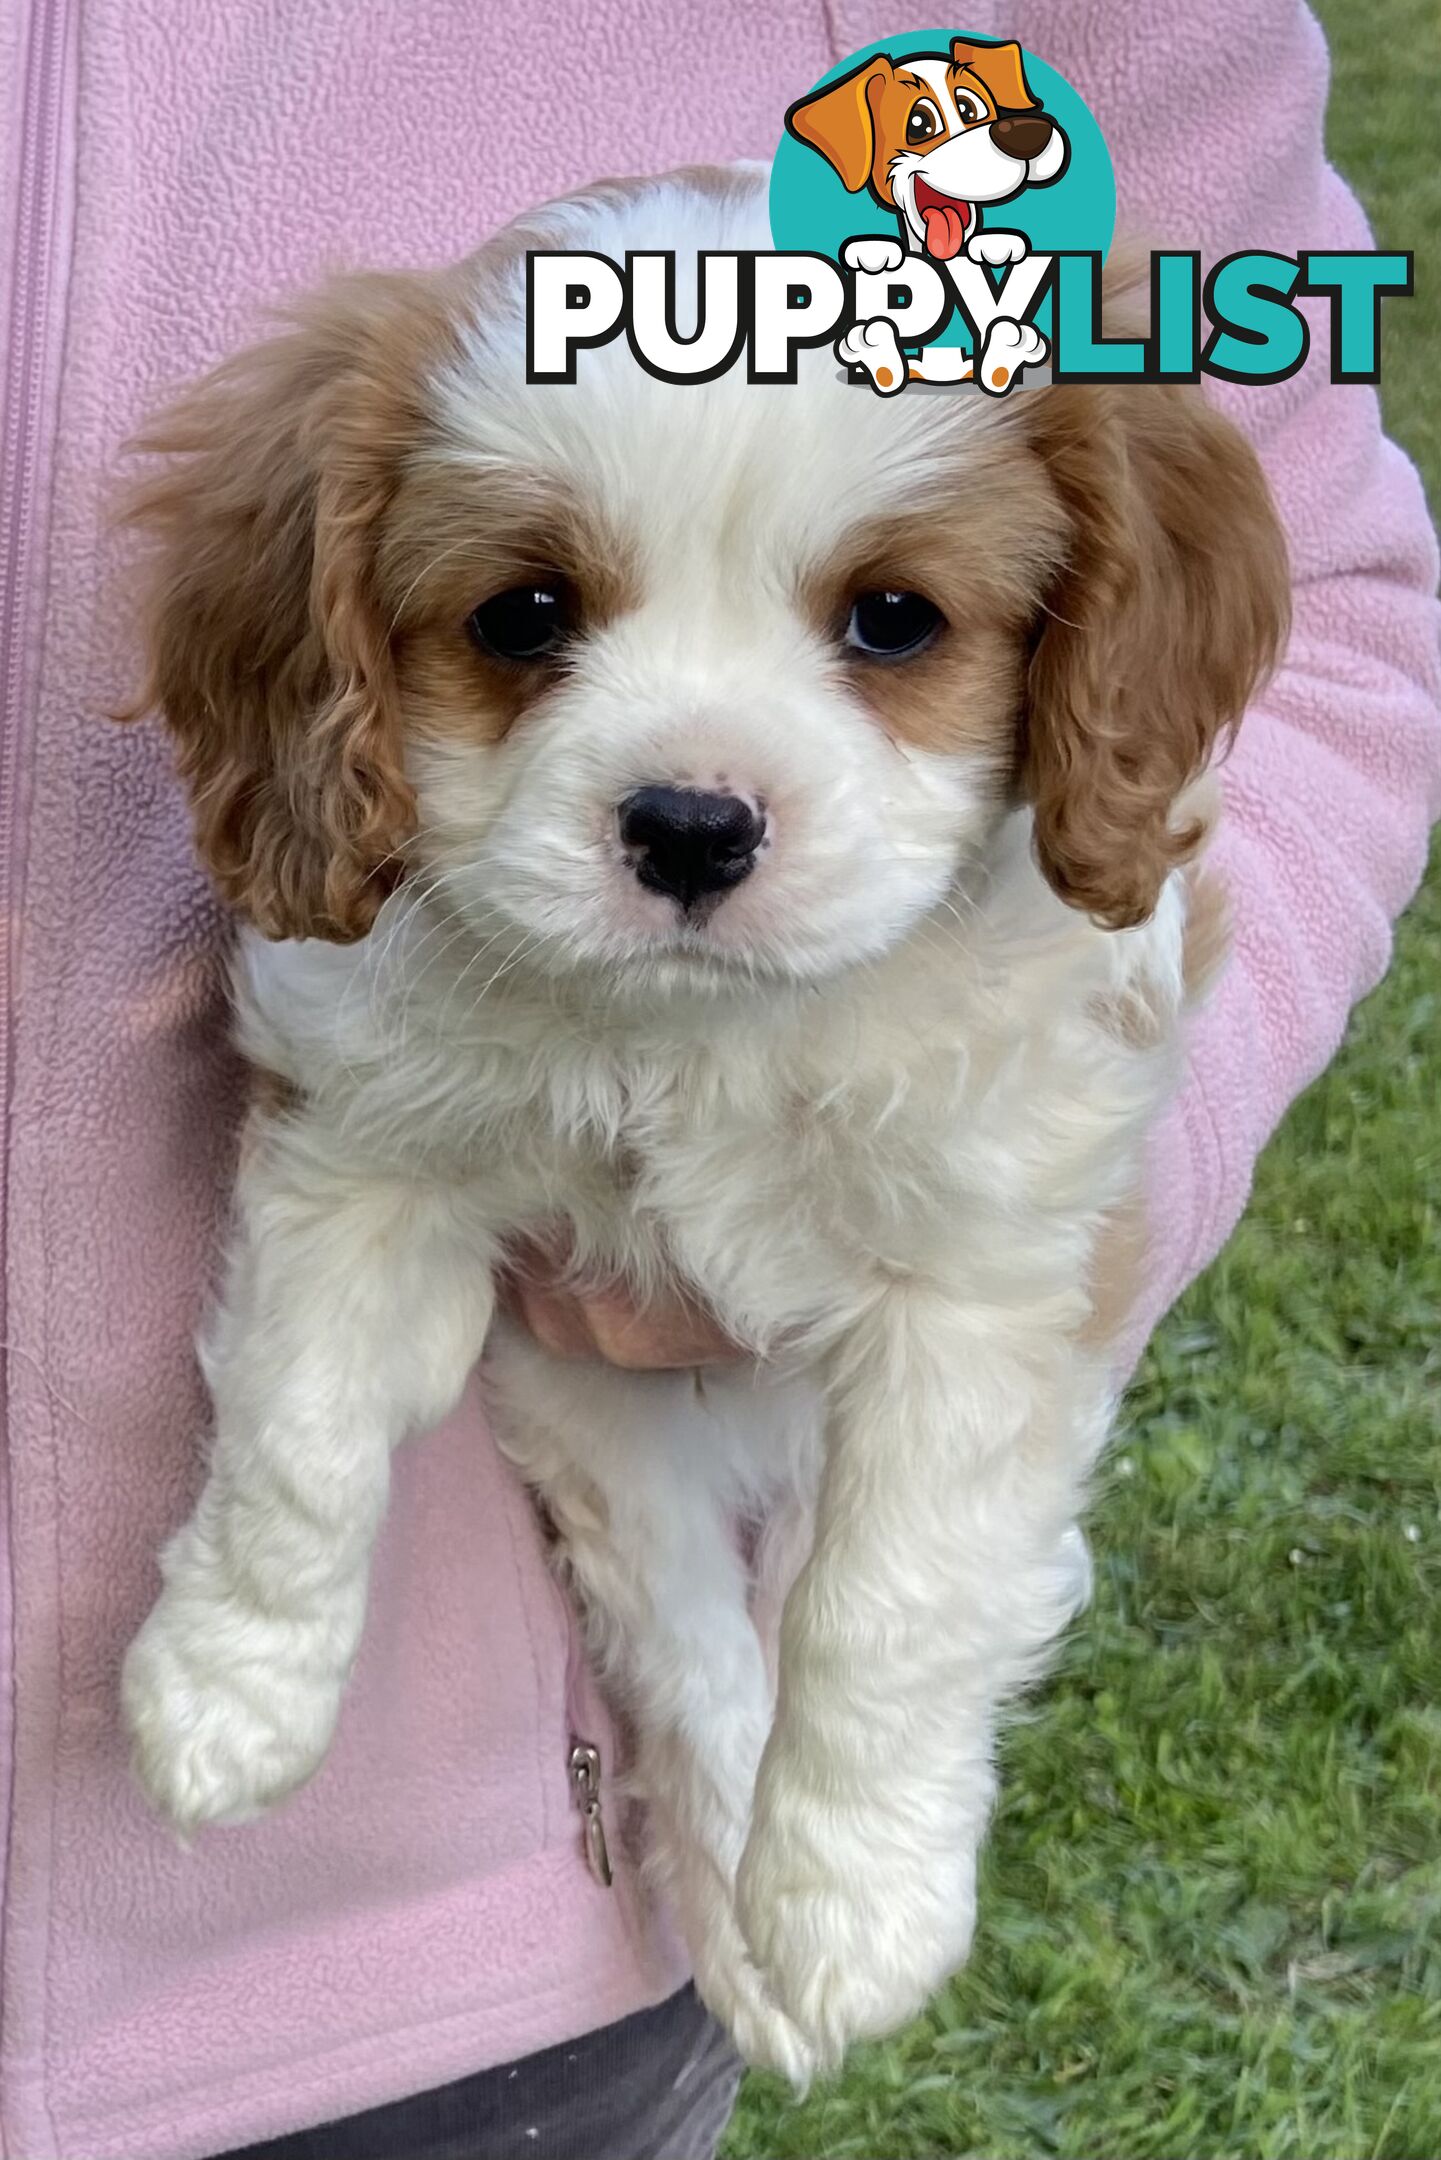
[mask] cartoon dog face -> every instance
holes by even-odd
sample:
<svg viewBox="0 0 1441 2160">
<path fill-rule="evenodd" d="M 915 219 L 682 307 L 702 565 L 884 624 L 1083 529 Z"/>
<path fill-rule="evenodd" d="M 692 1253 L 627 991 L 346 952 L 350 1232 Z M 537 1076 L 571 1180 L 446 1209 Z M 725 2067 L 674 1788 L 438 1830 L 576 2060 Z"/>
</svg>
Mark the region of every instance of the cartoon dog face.
<svg viewBox="0 0 1441 2160">
<path fill-rule="evenodd" d="M 791 133 L 826 159 L 852 194 L 868 187 L 875 201 L 898 214 L 907 248 L 945 261 L 960 253 L 979 223 L 981 206 L 1007 201 L 1026 188 L 1059 179 L 1069 159 L 1069 144 L 1059 125 L 1041 109 L 1025 78 L 1020 47 L 1013 42 L 987 46 L 955 38 L 947 54 L 914 56 L 897 63 L 884 53 L 871 56 L 845 77 L 793 105 L 785 119 Z"/>
</svg>

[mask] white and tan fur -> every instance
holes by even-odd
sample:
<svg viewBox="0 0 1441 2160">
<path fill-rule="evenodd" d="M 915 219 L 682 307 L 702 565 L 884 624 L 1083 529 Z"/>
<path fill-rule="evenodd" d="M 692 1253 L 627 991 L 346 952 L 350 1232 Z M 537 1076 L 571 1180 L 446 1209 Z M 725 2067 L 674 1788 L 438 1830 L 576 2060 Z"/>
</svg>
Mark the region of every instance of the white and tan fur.
<svg viewBox="0 0 1441 2160">
<path fill-rule="evenodd" d="M 575 386 L 523 384 L 522 247 L 765 247 L 762 181 L 750 172 L 607 187 L 543 214 L 444 277 L 357 281 L 196 395 L 159 438 L 173 454 L 140 506 L 159 534 L 151 689 L 177 734 L 203 852 L 244 918 L 234 982 L 241 1043 L 277 1089 L 247 1136 L 223 1291 L 202 1348 L 217 1421 L 203 1497 L 163 1554 L 164 1590 L 126 1660 L 123 1695 L 141 1777 L 157 1806 L 184 1828 L 250 1817 L 312 1776 L 326 1753 L 365 1616 L 367 1570 L 398 1442 L 444 1416 L 485 1347 L 499 1439 L 552 1516 L 599 1664 L 631 1722 L 653 1846 L 709 2001 L 750 2057 L 804 2078 L 912 2013 L 968 1952 L 997 1717 L 1084 1596 L 1079 1510 L 1114 1404 L 1104 1329 L 1089 1325 L 1106 1224 L 1133 1201 L 1145 1132 L 1176 1073 L 1192 826 L 1176 804 L 1272 656 L 1285 619 L 1280 548 L 1251 453 L 1189 393 L 1030 390 L 1010 403 L 859 397 L 815 355 L 796 386 L 659 384 L 617 349 L 583 355 Z M 688 1286 L 765 1364 L 693 1378 L 561 1363 L 494 1315 L 495 1269 L 517 1232 L 568 1225 L 581 1274 Z M 652 780 L 743 788 L 767 803 L 767 846 L 746 880 L 700 921 L 638 885 L 613 827 L 617 800 Z M 468 647 L 468 609 L 534 568 L 542 530 L 581 592 L 585 628 L 559 668 L 514 680 Z M 951 625 L 919 660 L 867 663 L 841 635 L 855 582 L 931 583 Z M 736 1524 L 767 1521 L 760 1569 L 802 1561 L 785 1606 L 774 1704 Z"/>
</svg>

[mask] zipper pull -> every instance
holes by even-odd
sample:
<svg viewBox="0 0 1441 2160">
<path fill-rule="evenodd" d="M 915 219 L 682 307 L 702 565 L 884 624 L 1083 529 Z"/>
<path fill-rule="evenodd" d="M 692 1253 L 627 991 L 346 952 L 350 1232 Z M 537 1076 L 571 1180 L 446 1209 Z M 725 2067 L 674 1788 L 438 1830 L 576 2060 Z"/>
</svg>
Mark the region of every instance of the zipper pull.
<svg viewBox="0 0 1441 2160">
<path fill-rule="evenodd" d="M 572 1745 L 569 1757 L 569 1772 L 574 1801 L 583 1818 L 583 1839 L 586 1860 L 592 1876 L 601 1887 L 611 1888 L 613 1880 L 602 1813 L 601 1794 L 601 1760 L 599 1750 L 591 1743 L 575 1740 Z"/>
</svg>

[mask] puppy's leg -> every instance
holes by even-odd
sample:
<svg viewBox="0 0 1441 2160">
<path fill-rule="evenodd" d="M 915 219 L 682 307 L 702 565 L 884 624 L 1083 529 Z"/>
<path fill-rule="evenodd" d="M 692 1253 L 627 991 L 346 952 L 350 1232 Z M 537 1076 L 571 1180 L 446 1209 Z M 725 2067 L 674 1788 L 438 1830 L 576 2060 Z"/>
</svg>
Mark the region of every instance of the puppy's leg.
<svg viewBox="0 0 1441 2160">
<path fill-rule="evenodd" d="M 247 1818 L 302 1784 L 324 1757 L 362 1627 L 370 1551 L 387 1500 L 389 1451 L 409 1430 L 433 1424 L 452 1407 L 482 1346 L 492 1304 L 487 1236 L 463 1190 L 424 1189 L 350 1169 L 300 1124 L 265 1130 L 242 1167 L 236 1228 L 222 1299 L 202 1354 L 217 1417 L 208 1478 L 194 1515 L 171 1540 L 160 1561 L 165 1588 L 125 1659 L 122 1696 L 139 1774 L 154 1804 L 182 1828 Z"/>
<path fill-rule="evenodd" d="M 731 1514 L 750 1481 L 741 1457 L 775 1406 L 775 1391 L 736 1380 L 696 1381 L 692 1374 L 626 1374 L 596 1363 L 564 1363 L 549 1356 L 511 1324 L 497 1325 L 485 1366 L 499 1443 L 539 1492 L 561 1539 L 565 1567 L 577 1590 L 592 1658 L 634 1724 L 634 1784 L 649 1807 L 648 1832 L 652 1863 L 686 1936 L 701 1994 L 749 2059 L 804 2083 L 809 2073 L 808 2050 L 759 1980 L 734 1918 L 733 1879 L 746 1836 L 755 1772 L 770 1724 L 770 1690 L 760 1643 L 748 1612 L 746 1576 Z"/>
<path fill-rule="evenodd" d="M 853 2037 L 891 2030 L 963 1961 L 972 1935 L 976 1854 L 992 1798 L 992 1741 L 997 1703 L 1023 1682 L 1084 1594 L 1084 1551 L 1074 1527 L 1082 1478 L 1104 1435 L 1110 1398 L 1101 1367 L 1073 1349 L 1062 1326 L 1043 1328 L 1044 1286 L 1033 1303 L 963 1302 L 939 1290 L 907 1286 L 880 1294 L 836 1361 L 815 1547 L 787 1605 L 782 1630 L 778 1719 L 758 1779 L 751 1836 L 739 1875 L 738 1906 L 744 1933 L 774 1992 L 829 2065 Z"/>
</svg>

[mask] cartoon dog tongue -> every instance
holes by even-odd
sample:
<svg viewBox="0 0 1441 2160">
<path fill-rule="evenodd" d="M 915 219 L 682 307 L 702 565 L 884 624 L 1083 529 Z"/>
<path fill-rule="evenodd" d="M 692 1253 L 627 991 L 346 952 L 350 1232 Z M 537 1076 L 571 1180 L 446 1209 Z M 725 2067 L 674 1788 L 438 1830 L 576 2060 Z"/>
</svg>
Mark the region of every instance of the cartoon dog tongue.
<svg viewBox="0 0 1441 2160">
<path fill-rule="evenodd" d="M 969 205 L 942 196 L 922 180 L 916 188 L 916 205 L 924 226 L 927 252 L 937 259 L 945 262 L 961 252 L 969 219 Z"/>
<path fill-rule="evenodd" d="M 965 221 L 959 209 L 952 205 L 934 204 L 923 212 L 927 251 L 939 260 L 949 260 L 961 251 L 965 234 Z"/>
</svg>

